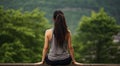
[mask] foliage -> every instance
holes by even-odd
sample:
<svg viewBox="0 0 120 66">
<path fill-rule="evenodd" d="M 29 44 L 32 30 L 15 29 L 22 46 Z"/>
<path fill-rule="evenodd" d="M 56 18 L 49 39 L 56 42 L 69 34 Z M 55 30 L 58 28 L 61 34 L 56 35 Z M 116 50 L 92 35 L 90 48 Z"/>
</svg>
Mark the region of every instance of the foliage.
<svg viewBox="0 0 120 66">
<path fill-rule="evenodd" d="M 53 11 L 57 9 L 61 9 L 65 14 L 67 23 L 71 30 L 72 30 L 71 32 L 75 34 L 75 30 L 73 30 L 77 28 L 77 23 L 78 25 L 79 20 L 83 15 L 90 16 L 91 10 L 93 10 L 97 12 L 100 8 L 104 8 L 107 13 L 111 16 L 115 17 L 115 20 L 116 18 L 118 24 L 120 24 L 120 7 L 119 9 L 120 3 L 119 5 L 120 1 L 120 0 L 103 0 L 105 1 L 101 0 L 28 0 L 30 1 L 26 0 L 1 0 L 0 2 L 0 6 L 1 5 L 5 7 L 4 9 L 8 9 L 12 8 L 13 9 L 17 9 L 21 8 L 25 11 L 30 11 L 36 8 L 37 7 L 41 9 L 46 12 L 46 16 L 49 20 L 50 24 L 52 21 L 52 19 Z"/>
<path fill-rule="evenodd" d="M 41 60 L 41 55 L 42 51 L 41 53 L 43 47 L 44 35 L 45 30 L 49 27 L 47 20 L 44 16 L 44 12 L 42 12 L 42 11 L 38 9 L 34 9 L 33 11 L 29 12 L 28 11 L 22 12 L 22 10 L 14 10 L 12 9 L 4 10 L 3 7 L 0 7 L 0 62 L 30 62 L 37 62 Z"/>
<path fill-rule="evenodd" d="M 120 15 L 119 17 L 120 7 L 119 9 L 120 3 L 119 5 L 120 0 L 71 0 L 28 0 L 0 0 L 0 5 L 4 6 L 4 8 L 0 8 L 0 62 L 35 62 L 40 61 L 41 57 L 41 53 L 43 45 L 44 35 L 44 31 L 48 28 L 48 24 L 46 18 L 48 18 L 50 23 L 52 21 L 52 17 L 54 10 L 59 9 L 60 9 L 64 12 L 68 26 L 69 26 L 72 33 L 76 34 L 76 36 L 72 36 L 75 38 L 72 40 L 74 44 L 73 45 L 75 49 L 75 55 L 76 59 L 80 62 L 96 62 L 113 63 L 118 63 L 120 62 L 119 58 L 120 58 L 119 50 L 120 51 L 119 47 L 119 43 L 117 44 L 112 43 L 113 38 L 112 37 L 113 33 L 115 35 L 119 30 L 120 32 L 120 26 L 116 27 L 116 21 L 119 25 L 120 23 Z M 91 9 L 97 12 L 102 6 L 105 10 L 110 16 L 109 16 L 103 11 L 102 11 L 98 13 L 93 12 L 91 17 L 87 17 L 85 16 L 90 16 Z M 78 24 L 79 20 L 82 17 L 82 19 L 80 25 L 78 26 L 78 31 L 76 32 L 75 30 L 77 27 L 76 25 Z M 39 8 L 46 12 L 46 14 L 43 13 Z M 100 60 L 99 61 L 96 57 L 100 58 Z M 100 51 L 101 52 L 96 53 L 96 51 Z M 99 54 L 102 56 L 97 56 L 97 54 Z M 98 45 L 100 49 L 97 48 Z M 103 61 L 101 61 L 101 58 L 102 58 Z M 115 19 L 113 18 L 111 17 L 115 17 Z M 84 17 L 81 16 L 85 15 Z M 37 8 L 39 9 L 34 9 Z M 119 28 L 118 30 L 116 29 Z"/>
<path fill-rule="evenodd" d="M 92 63 L 119 63 L 120 61 L 118 57 L 120 56 L 120 52 L 119 54 L 120 48 L 119 50 L 120 45 L 118 44 L 114 44 L 113 41 L 113 35 L 116 35 L 118 32 L 120 28 L 117 28 L 117 26 L 116 22 L 114 18 L 106 14 L 102 8 L 98 13 L 92 12 L 92 15 L 89 17 L 85 16 L 82 18 L 78 27 L 77 33 L 74 37 L 74 41 L 75 45 L 74 43 L 75 51 L 77 52 L 76 54 L 77 58 L 79 57 L 80 59 L 76 59 L 81 62 Z"/>
</svg>

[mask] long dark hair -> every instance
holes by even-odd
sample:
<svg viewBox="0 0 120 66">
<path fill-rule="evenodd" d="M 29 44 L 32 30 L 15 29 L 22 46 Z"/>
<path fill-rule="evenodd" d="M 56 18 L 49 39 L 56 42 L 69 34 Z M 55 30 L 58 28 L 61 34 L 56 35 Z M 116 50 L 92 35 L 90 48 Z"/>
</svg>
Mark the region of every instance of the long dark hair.
<svg viewBox="0 0 120 66">
<path fill-rule="evenodd" d="M 55 22 L 54 25 L 54 31 L 53 31 L 57 44 L 61 47 L 63 47 L 64 41 L 67 39 L 65 39 L 68 32 L 68 31 L 65 18 L 63 12 L 59 10 L 56 10 L 54 13 L 53 17 Z"/>
</svg>

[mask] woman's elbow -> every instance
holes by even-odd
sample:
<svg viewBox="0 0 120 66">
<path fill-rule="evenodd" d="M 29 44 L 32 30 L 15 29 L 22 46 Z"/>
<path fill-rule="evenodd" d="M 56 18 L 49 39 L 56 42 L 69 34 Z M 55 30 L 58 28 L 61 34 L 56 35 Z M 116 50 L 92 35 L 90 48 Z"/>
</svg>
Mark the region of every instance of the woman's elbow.
<svg viewBox="0 0 120 66">
<path fill-rule="evenodd" d="M 46 47 L 44 48 L 42 49 L 46 51 L 48 50 L 48 47 Z"/>
<path fill-rule="evenodd" d="M 69 50 L 73 50 L 73 47 L 69 47 L 68 46 Z"/>
</svg>

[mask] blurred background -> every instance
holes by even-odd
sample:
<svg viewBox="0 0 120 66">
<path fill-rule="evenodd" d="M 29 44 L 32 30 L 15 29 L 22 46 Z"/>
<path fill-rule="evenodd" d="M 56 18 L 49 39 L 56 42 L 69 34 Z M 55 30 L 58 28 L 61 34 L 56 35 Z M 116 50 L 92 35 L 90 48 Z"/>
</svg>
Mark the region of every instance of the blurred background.
<svg viewBox="0 0 120 66">
<path fill-rule="evenodd" d="M 43 45 L 44 45 L 44 34 L 46 29 L 51 28 L 53 27 L 53 23 L 52 19 L 53 13 L 56 10 L 61 10 L 63 11 L 66 18 L 66 21 L 68 26 L 72 33 L 72 40 L 73 46 L 75 50 L 75 57 L 78 62 L 85 63 L 120 63 L 120 7 L 119 9 L 120 4 L 120 0 L 69 0 L 0 0 L 0 63 L 13 63 L 20 62 L 25 63 L 30 62 L 28 63 L 35 62 L 39 62 L 41 61 Z"/>
</svg>

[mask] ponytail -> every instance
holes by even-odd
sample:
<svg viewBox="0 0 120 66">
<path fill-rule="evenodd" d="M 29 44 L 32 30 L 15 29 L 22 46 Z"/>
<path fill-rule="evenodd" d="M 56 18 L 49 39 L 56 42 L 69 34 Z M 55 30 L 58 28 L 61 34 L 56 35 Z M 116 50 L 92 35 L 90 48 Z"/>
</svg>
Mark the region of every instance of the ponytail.
<svg viewBox="0 0 120 66">
<path fill-rule="evenodd" d="M 55 11 L 54 14 L 54 18 L 55 22 L 54 27 L 54 32 L 52 33 L 54 33 L 57 44 L 61 47 L 63 47 L 63 46 L 65 39 L 66 35 L 68 32 L 66 23 L 64 15 L 61 11 Z"/>
</svg>

